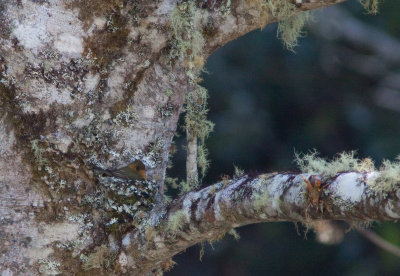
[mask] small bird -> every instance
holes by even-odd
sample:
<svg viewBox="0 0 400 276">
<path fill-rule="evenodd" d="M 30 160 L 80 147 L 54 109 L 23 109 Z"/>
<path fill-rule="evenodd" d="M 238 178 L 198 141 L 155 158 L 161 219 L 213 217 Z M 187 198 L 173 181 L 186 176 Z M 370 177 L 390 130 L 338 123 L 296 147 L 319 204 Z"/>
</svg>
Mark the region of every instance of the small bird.
<svg viewBox="0 0 400 276">
<path fill-rule="evenodd" d="M 145 166 L 142 161 L 138 160 L 137 160 L 132 163 L 122 168 L 114 170 L 105 170 L 97 168 L 94 168 L 102 174 L 102 176 L 115 177 L 123 179 L 132 180 L 145 180 L 147 179 L 146 174 L 146 170 Z"/>
</svg>

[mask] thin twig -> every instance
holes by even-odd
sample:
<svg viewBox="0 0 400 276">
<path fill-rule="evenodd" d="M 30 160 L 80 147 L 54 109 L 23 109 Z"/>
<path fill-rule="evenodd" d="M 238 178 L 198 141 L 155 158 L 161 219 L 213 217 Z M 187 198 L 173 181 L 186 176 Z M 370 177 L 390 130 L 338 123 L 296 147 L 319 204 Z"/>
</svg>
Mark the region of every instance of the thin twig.
<svg viewBox="0 0 400 276">
<path fill-rule="evenodd" d="M 194 132 L 190 129 L 186 129 L 187 149 L 186 169 L 187 179 L 187 184 L 191 187 L 193 188 L 197 186 L 198 182 L 198 171 L 197 164 L 198 166 L 197 158 L 198 152 L 197 154 L 198 141 L 197 136 L 192 133 Z M 189 79 L 188 77 L 187 79 L 187 86 L 186 97 L 188 97 L 190 92 L 191 93 L 195 93 L 194 88 L 190 86 Z"/>
<path fill-rule="evenodd" d="M 195 187 L 198 183 L 198 179 L 197 158 L 197 137 L 190 132 L 190 130 L 186 130 L 187 138 L 187 158 L 186 162 L 187 178 L 187 182 L 191 187 Z"/>
<path fill-rule="evenodd" d="M 382 249 L 393 254 L 394 255 L 400 258 L 400 247 L 397 246 L 385 240 L 370 230 L 364 229 L 357 227 L 357 231 L 363 236 L 371 242 Z"/>
</svg>

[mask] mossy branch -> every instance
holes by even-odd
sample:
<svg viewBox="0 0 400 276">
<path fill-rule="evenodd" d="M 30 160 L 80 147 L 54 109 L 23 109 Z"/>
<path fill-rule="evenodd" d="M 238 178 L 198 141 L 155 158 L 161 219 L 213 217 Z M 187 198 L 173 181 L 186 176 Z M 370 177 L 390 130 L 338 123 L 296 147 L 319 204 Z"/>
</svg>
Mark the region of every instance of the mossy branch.
<svg viewBox="0 0 400 276">
<path fill-rule="evenodd" d="M 154 249 L 151 241 L 146 248 L 141 247 L 141 255 L 144 251 L 153 259 L 164 260 L 197 243 L 218 239 L 233 228 L 252 223 L 279 221 L 299 222 L 309 226 L 316 220 L 344 220 L 350 223 L 356 222 L 362 224 L 367 224 L 372 221 L 394 221 L 400 219 L 400 181 L 394 185 L 390 184 L 391 190 L 385 193 L 380 193 L 380 188 L 372 183 L 384 175 L 385 171 L 366 171 L 362 172 L 344 171 L 325 177 L 326 174 L 301 173 L 263 174 L 253 177 L 246 175 L 230 180 L 212 185 L 197 191 L 191 191 L 172 203 L 163 211 L 157 210 L 159 232 L 154 236 L 158 245 L 163 244 L 163 250 Z M 318 196 L 318 204 L 314 204 L 309 194 L 313 192 L 307 183 L 316 184 L 315 179 L 322 179 Z M 123 250 L 133 251 L 137 250 L 137 245 L 133 242 Z M 354 165 L 354 159 L 338 157 L 345 163 Z M 137 232 L 128 234 L 136 237 L 141 234 Z"/>
<path fill-rule="evenodd" d="M 370 192 L 381 195 L 386 196 L 391 192 L 399 190 L 400 178 L 400 154 L 395 161 L 384 160 L 378 171 L 375 167 L 374 163 L 371 158 L 360 159 L 356 157 L 356 151 L 338 153 L 332 160 L 329 160 L 319 157 L 319 154 L 315 149 L 306 154 L 295 154 L 295 161 L 302 172 L 314 174 L 322 174 L 326 178 L 333 177 L 342 172 L 351 171 L 361 173 L 375 172 L 376 176 L 368 181 L 371 188 Z"/>
</svg>

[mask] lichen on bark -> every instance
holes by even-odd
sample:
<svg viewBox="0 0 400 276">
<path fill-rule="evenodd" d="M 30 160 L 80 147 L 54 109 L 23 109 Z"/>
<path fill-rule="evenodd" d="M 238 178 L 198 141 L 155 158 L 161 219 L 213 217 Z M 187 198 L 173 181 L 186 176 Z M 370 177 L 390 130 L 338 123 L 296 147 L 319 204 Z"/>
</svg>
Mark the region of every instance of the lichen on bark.
<svg viewBox="0 0 400 276">
<path fill-rule="evenodd" d="M 214 126 L 207 119 L 207 91 L 198 85 L 205 59 L 214 50 L 227 42 L 259 26 L 262 16 L 247 10 L 255 1 L 121 1 L 24 1 L 0 3 L 0 18 L 4 23 L 0 28 L 0 67 L 1 71 L 0 92 L 0 167 L 4 173 L 0 179 L 1 195 L 12 203 L 0 201 L 1 223 L 7 242 L 0 240 L 0 247 L 8 250 L 7 260 L 0 259 L 0 263 L 15 273 L 65 273 L 72 269 L 77 273 L 134 273 L 139 275 L 171 267 L 171 257 L 191 245 L 206 240 L 215 240 L 231 229 L 243 224 L 275 219 L 297 220 L 306 212 L 312 217 L 335 215 L 333 211 L 323 212 L 317 208 L 304 208 L 307 197 L 295 198 L 296 193 L 304 193 L 305 182 L 301 177 L 292 175 L 249 177 L 238 172 L 238 176 L 201 190 L 196 190 L 186 182 L 186 193 L 166 207 L 161 201 L 170 145 L 178 124 L 179 114 L 185 110 L 185 129 L 197 139 L 195 161 L 203 176 L 208 165 L 205 140 Z M 134 160 L 141 160 L 146 167 L 147 181 L 126 181 L 102 175 L 97 171 L 122 168 Z M 332 185 L 341 189 L 329 191 L 340 199 L 332 202 L 322 195 L 321 202 L 339 206 L 343 184 L 355 179 L 354 175 L 345 175 Z M 382 174 L 382 182 L 396 178 L 398 164 L 387 164 Z M 357 205 L 358 194 L 351 194 L 352 204 L 343 210 L 351 215 Z M 396 203 L 386 204 L 386 213 L 395 218 L 398 214 Z M 394 183 L 385 195 L 392 200 Z M 274 19 L 269 15 L 264 18 L 270 22 Z"/>
</svg>

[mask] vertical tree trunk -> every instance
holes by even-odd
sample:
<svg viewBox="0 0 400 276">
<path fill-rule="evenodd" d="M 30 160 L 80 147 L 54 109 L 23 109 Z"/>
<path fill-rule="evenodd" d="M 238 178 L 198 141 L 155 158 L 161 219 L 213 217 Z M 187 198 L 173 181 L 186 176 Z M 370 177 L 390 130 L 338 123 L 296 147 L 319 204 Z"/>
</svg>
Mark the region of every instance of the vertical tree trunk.
<svg viewBox="0 0 400 276">
<path fill-rule="evenodd" d="M 188 78 L 195 85 L 205 59 L 211 52 L 229 41 L 263 25 L 302 11 L 337 3 L 342 1 L 320 1 L 294 4 L 286 1 L 203 1 L 43 0 L 13 0 L 0 2 L 0 264 L 2 275 L 77 274 L 87 271 L 109 274 L 140 274 L 167 268 L 170 262 L 159 255 L 147 254 L 146 250 L 157 248 L 165 251 L 168 258 L 191 244 L 173 238 L 162 243 L 157 243 L 163 232 L 174 233 L 181 229 L 173 224 L 184 219 L 184 213 L 172 212 L 170 218 L 162 218 L 168 212 L 162 201 L 164 180 L 170 147 L 184 103 Z M 147 181 L 131 178 L 110 177 L 100 172 L 120 170 L 138 160 L 145 164 Z M 188 180 L 197 178 L 196 156 L 198 135 L 188 135 L 188 151 L 194 158 L 188 157 Z M 229 228 L 230 224 L 214 231 L 219 234 Z M 123 247 L 129 248 L 133 244 L 137 245 L 136 250 L 122 251 Z M 170 210 L 185 207 L 174 204 Z"/>
</svg>

